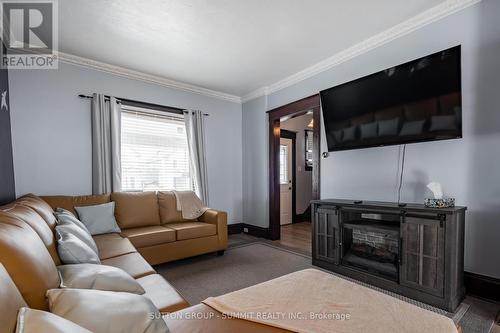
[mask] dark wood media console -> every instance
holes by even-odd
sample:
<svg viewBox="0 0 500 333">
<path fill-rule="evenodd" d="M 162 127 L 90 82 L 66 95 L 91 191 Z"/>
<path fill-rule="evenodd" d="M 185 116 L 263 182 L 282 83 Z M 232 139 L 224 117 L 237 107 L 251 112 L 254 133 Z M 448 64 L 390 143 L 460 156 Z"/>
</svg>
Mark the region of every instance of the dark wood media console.
<svg viewBox="0 0 500 333">
<path fill-rule="evenodd" d="M 394 203 L 365 201 L 360 203 L 348 200 L 312 200 L 313 237 L 312 246 L 312 256 L 314 265 L 330 270 L 440 308 L 453 312 L 462 300 L 465 294 L 463 278 L 464 266 L 464 228 L 466 207 L 440 208 L 427 208 L 423 205 L 411 204 L 401 207 Z"/>
</svg>

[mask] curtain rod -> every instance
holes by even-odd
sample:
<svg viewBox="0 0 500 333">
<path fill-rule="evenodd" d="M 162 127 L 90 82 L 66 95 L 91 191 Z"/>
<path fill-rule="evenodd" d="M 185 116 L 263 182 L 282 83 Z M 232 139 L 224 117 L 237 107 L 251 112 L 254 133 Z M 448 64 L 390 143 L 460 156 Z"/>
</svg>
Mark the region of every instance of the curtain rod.
<svg viewBox="0 0 500 333">
<path fill-rule="evenodd" d="M 156 110 L 174 113 L 183 114 L 185 110 L 186 109 L 177 108 L 175 107 L 165 106 L 157 104 L 145 102 L 127 99 L 125 98 L 116 97 L 118 103 L 120 103 L 132 106 L 148 108 Z M 88 95 L 80 94 L 79 93 L 78 97 L 88 99 L 92 99 L 93 97 Z M 110 96 L 106 95 L 104 97 L 109 100 Z M 202 114 L 205 116 L 209 116 L 210 115 L 206 113 Z"/>
</svg>

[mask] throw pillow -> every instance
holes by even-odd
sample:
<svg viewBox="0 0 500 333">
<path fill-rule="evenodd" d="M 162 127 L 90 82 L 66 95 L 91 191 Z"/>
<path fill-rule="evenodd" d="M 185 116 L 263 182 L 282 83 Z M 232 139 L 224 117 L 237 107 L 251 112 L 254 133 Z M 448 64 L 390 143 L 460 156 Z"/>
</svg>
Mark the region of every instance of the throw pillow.
<svg viewBox="0 0 500 333">
<path fill-rule="evenodd" d="M 130 293 L 83 289 L 52 289 L 47 291 L 47 295 L 50 311 L 94 332 L 107 333 L 129 332 L 132 333 L 165 333 L 169 331 L 159 311 L 148 298 L 140 295 Z"/>
<path fill-rule="evenodd" d="M 430 131 L 452 130 L 456 130 L 457 128 L 456 117 L 453 115 L 448 115 L 444 116 L 432 116 L 431 120 L 431 124 Z"/>
<path fill-rule="evenodd" d="M 377 136 L 377 132 L 378 122 L 371 122 L 373 123 L 362 124 L 360 125 L 361 131 L 361 139 L 365 139 L 376 138 Z"/>
<path fill-rule="evenodd" d="M 121 231 L 116 221 L 114 214 L 115 203 L 113 202 L 103 204 L 90 206 L 76 207 L 75 208 L 81 221 L 83 222 L 91 234 L 92 235 L 104 234 L 109 233 L 120 233 Z"/>
<path fill-rule="evenodd" d="M 344 129 L 343 132 L 343 142 L 352 141 L 356 139 L 356 133 L 357 125 L 355 125 Z"/>
<path fill-rule="evenodd" d="M 89 264 L 73 264 L 57 266 L 61 277 L 61 288 L 86 289 L 92 289 L 110 291 L 128 292 L 138 294 L 144 294 L 145 292 L 141 285 L 126 272 L 119 268 L 105 265 Z"/>
<path fill-rule="evenodd" d="M 57 224 L 60 225 L 74 224 L 76 225 L 83 230 L 89 233 L 90 236 L 90 233 L 85 225 L 71 212 L 65 209 L 61 208 L 57 208 L 54 213 L 57 219 Z"/>
<path fill-rule="evenodd" d="M 393 118 L 395 119 L 386 120 L 382 120 L 378 122 L 378 132 L 379 136 L 393 136 L 398 135 L 399 129 L 400 118 Z"/>
<path fill-rule="evenodd" d="M 64 230 L 64 232 L 71 233 L 82 241 L 88 246 L 97 254 L 98 254 L 98 249 L 96 244 L 89 232 L 82 229 L 75 224 L 66 224 L 64 225 L 57 225 L 55 229 L 57 231 L 55 232 Z"/>
<path fill-rule="evenodd" d="M 422 134 L 423 130 L 426 120 L 416 120 L 418 121 L 413 121 L 405 122 L 402 127 L 400 134 L 400 136 L 417 135 Z"/>
<path fill-rule="evenodd" d="M 62 263 L 67 264 L 72 264 L 87 263 L 100 264 L 100 260 L 96 252 L 70 231 L 64 228 L 60 228 L 56 227 L 56 233 L 58 248 L 57 246 L 58 253 Z"/>
<path fill-rule="evenodd" d="M 22 307 L 18 312 L 16 333 L 69 333 L 67 332 L 76 333 L 93 333 L 88 330 L 68 320 L 54 314 L 48 312 Z"/>
</svg>

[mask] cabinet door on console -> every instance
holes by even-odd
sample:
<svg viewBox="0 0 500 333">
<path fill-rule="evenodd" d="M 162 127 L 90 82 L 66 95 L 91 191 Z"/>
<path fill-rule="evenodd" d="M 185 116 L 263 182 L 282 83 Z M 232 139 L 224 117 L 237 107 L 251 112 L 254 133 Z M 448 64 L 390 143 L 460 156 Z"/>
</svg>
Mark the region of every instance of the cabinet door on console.
<svg viewBox="0 0 500 333">
<path fill-rule="evenodd" d="M 402 243 L 400 275 L 400 283 L 407 286 L 438 296 L 443 296 L 444 292 L 444 250 L 445 240 L 444 225 L 442 226 L 439 220 L 415 217 L 405 217 L 404 223 L 401 224 L 401 233 Z"/>
<path fill-rule="evenodd" d="M 340 240 L 339 236 L 339 215 L 338 210 L 331 208 L 318 208 L 315 217 L 315 257 L 318 259 L 331 262 L 338 265 L 340 254 L 338 245 Z"/>
</svg>

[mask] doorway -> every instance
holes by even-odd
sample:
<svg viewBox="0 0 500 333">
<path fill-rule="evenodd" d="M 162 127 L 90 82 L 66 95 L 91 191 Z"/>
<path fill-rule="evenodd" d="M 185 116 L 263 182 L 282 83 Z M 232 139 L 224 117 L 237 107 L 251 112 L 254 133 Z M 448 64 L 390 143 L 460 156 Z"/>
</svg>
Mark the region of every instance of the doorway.
<svg viewBox="0 0 500 333">
<path fill-rule="evenodd" d="M 288 130 L 280 129 L 279 166 L 280 198 L 280 226 L 289 225 L 295 222 L 296 218 L 296 133 Z"/>
<path fill-rule="evenodd" d="M 319 95 L 314 95 L 273 110 L 269 111 L 269 191 L 270 205 L 269 238 L 276 241 L 289 236 L 300 235 L 302 239 L 297 241 L 310 247 L 311 240 L 310 231 L 310 215 L 307 219 L 309 201 L 320 197 L 319 189 L 320 125 L 320 102 Z M 310 185 L 309 190 L 298 190 L 297 185 L 297 173 L 308 172 Z M 307 124 L 302 127 L 290 127 L 286 124 L 305 122 L 308 118 Z M 297 197 L 302 195 L 309 191 L 307 198 L 298 204 Z M 306 223 L 302 227 L 300 222 Z"/>
</svg>

